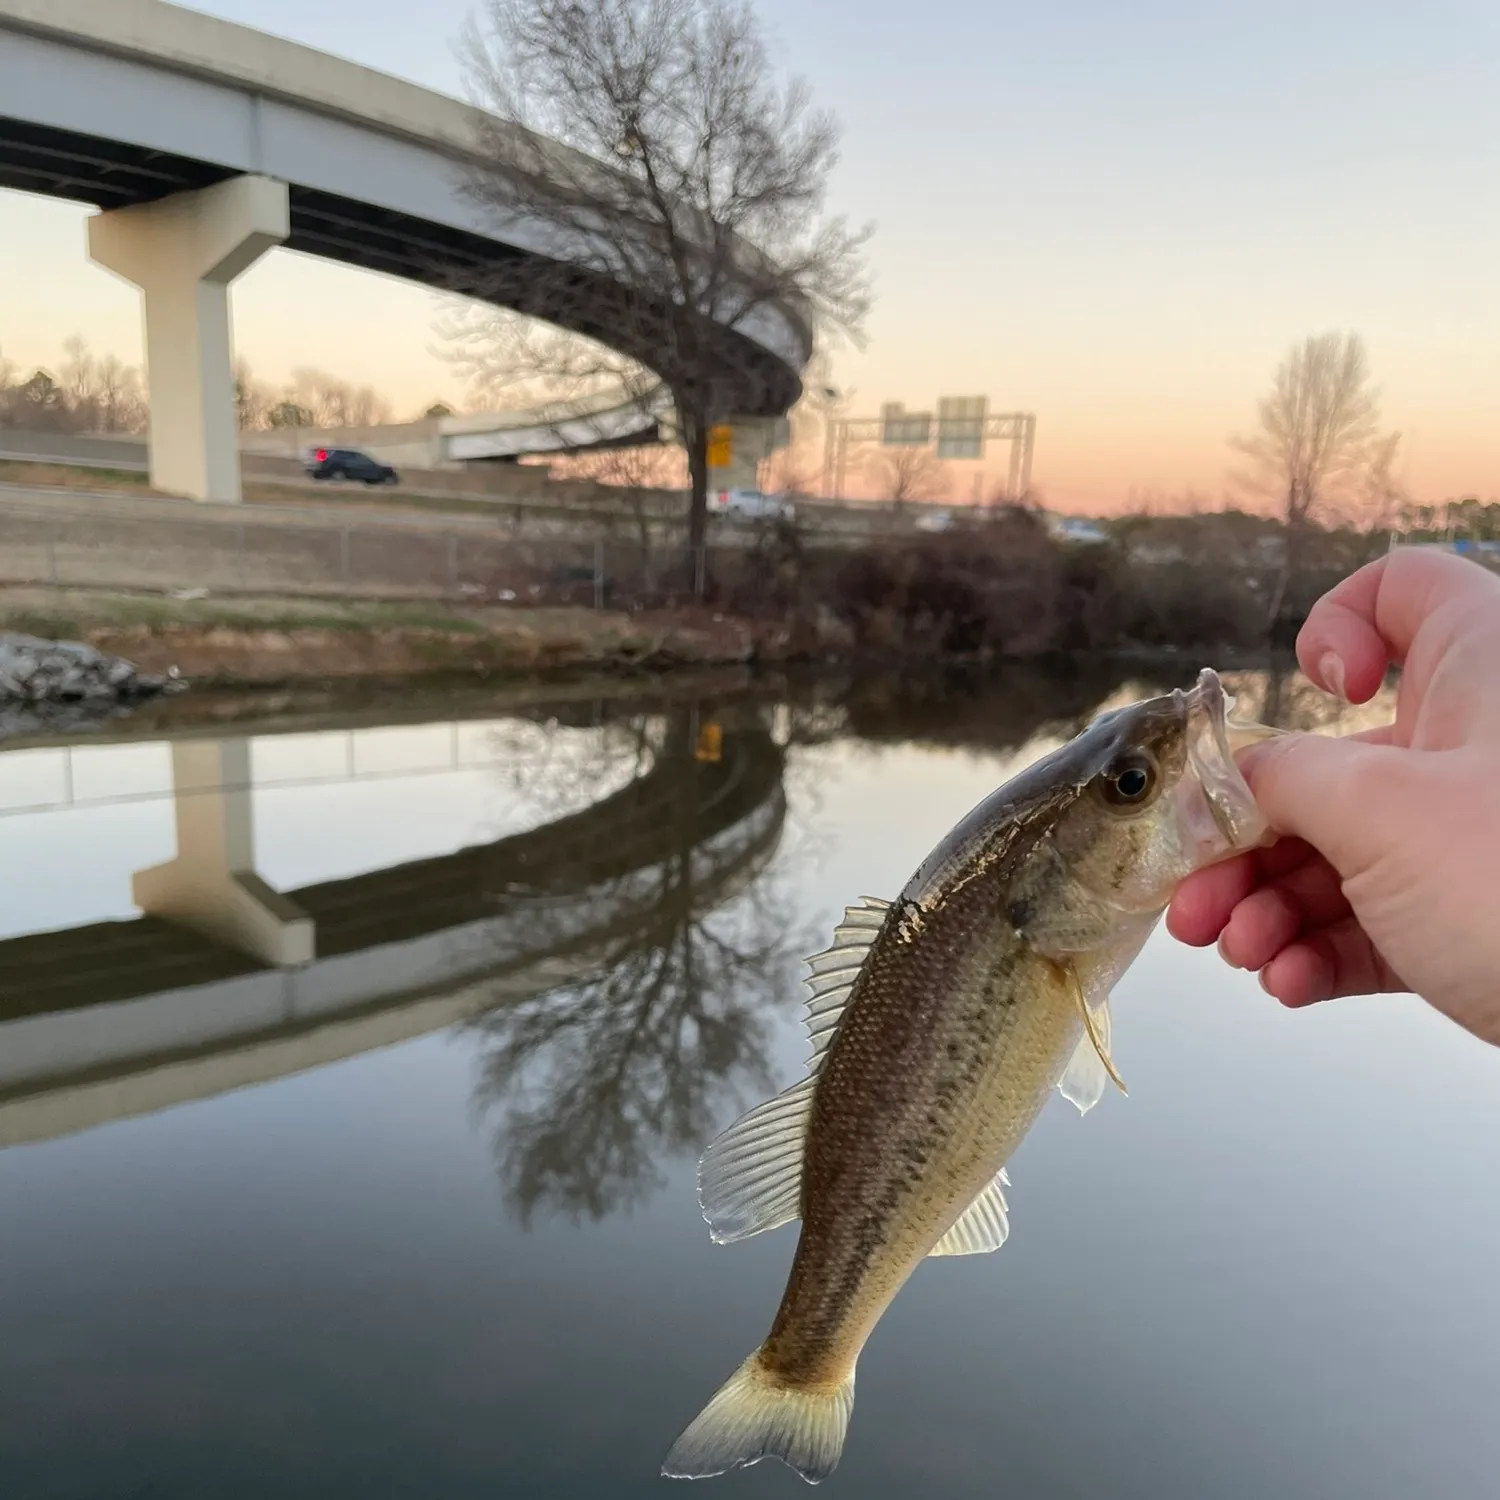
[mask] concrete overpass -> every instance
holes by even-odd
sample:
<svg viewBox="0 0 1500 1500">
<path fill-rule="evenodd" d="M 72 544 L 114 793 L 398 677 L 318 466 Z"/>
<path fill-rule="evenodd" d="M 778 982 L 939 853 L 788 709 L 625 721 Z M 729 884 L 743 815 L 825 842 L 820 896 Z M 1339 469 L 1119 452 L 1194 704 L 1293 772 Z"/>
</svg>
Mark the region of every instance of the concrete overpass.
<svg viewBox="0 0 1500 1500">
<path fill-rule="evenodd" d="M 639 399 L 623 399 L 616 393 L 507 412 L 454 413 L 406 422 L 342 428 L 284 428 L 240 433 L 240 447 L 245 455 L 301 460 L 310 447 L 348 447 L 364 451 L 402 470 L 438 471 L 513 460 L 532 455 L 566 454 L 651 444 L 665 440 L 675 424 L 670 397 L 662 387 Z"/>
<path fill-rule="evenodd" d="M 0 185 L 96 205 L 88 235 L 90 256 L 142 290 L 150 393 L 152 483 L 170 493 L 229 502 L 240 498 L 227 287 L 257 259 L 276 245 L 426 284 L 483 295 L 487 271 L 502 261 L 554 263 L 571 259 L 543 225 L 497 221 L 463 191 L 482 116 L 456 100 L 293 43 L 156 0 L 0 0 Z M 811 344 L 810 328 L 800 308 L 763 306 L 734 326 L 720 326 L 712 351 L 732 417 L 779 417 L 795 402 Z M 581 267 L 584 289 L 571 330 L 611 345 L 649 367 L 654 339 L 617 284 Z"/>
<path fill-rule="evenodd" d="M 140 917 L 0 941 L 0 1147 L 47 1138 L 275 1078 L 429 1032 L 586 976 L 607 948 L 659 940 L 664 892 L 688 891 L 694 917 L 726 901 L 762 868 L 778 845 L 785 813 L 781 748 L 754 722 L 725 729 L 718 761 L 695 760 L 686 712 L 674 713 L 648 772 L 586 810 L 495 842 L 284 893 L 271 891 L 255 873 L 246 740 L 197 739 L 173 744 L 178 859 L 136 878 Z"/>
</svg>

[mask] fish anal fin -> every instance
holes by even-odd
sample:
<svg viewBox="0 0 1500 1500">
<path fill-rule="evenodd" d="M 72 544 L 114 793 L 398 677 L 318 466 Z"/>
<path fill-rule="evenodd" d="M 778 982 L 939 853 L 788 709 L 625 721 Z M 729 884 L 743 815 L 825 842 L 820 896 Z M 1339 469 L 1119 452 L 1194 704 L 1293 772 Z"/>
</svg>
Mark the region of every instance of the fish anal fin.
<svg viewBox="0 0 1500 1500">
<path fill-rule="evenodd" d="M 812 1096 L 812 1078 L 805 1079 L 744 1115 L 710 1145 L 699 1163 L 699 1201 L 715 1242 L 726 1243 L 743 1239 L 794 1220 L 799 1214 L 803 1149 Z"/>
<path fill-rule="evenodd" d="M 1003 1244 L 1009 1233 L 1008 1207 L 1002 1190 L 1009 1180 L 1003 1169 L 976 1197 L 929 1253 L 930 1256 L 962 1255 L 994 1252 Z"/>
</svg>

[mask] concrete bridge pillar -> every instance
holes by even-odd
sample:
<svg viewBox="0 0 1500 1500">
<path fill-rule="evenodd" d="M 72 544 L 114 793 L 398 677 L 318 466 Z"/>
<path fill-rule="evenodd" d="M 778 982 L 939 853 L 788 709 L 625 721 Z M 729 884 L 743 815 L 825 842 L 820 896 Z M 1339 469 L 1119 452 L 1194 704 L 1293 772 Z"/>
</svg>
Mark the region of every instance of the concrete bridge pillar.
<svg viewBox="0 0 1500 1500">
<path fill-rule="evenodd" d="M 718 441 L 711 439 L 709 453 L 709 489 L 757 489 L 761 463 L 790 444 L 790 428 L 787 418 L 728 417 L 715 424 Z"/>
<path fill-rule="evenodd" d="M 137 872 L 132 879 L 132 898 L 146 913 L 178 922 L 272 966 L 283 967 L 311 962 L 315 956 L 315 924 L 293 902 L 269 886 L 255 871 L 249 741 L 241 739 L 176 742 L 172 747 L 177 856 L 169 862 Z"/>
<path fill-rule="evenodd" d="M 158 201 L 99 213 L 87 220 L 90 258 L 142 290 L 150 419 L 149 448 L 151 484 L 166 492 L 204 501 L 237 502 L 242 498 L 228 293 L 229 283 L 290 233 L 287 184 L 258 176 L 240 176 L 197 191 L 179 193 Z"/>
</svg>

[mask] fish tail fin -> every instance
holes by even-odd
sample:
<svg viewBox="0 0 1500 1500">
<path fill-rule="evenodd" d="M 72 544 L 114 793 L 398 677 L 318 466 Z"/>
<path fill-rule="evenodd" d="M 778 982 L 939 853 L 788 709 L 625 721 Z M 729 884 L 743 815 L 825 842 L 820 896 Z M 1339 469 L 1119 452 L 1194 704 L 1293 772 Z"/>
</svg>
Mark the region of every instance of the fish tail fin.
<svg viewBox="0 0 1500 1500">
<path fill-rule="evenodd" d="M 664 1461 L 662 1475 L 674 1478 L 707 1478 L 737 1466 L 753 1464 L 768 1456 L 778 1458 L 796 1470 L 808 1483 L 818 1483 L 832 1473 L 840 1457 L 854 1397 L 854 1371 L 838 1385 L 800 1386 L 783 1383 L 767 1370 L 757 1351 L 740 1366 L 678 1439 Z"/>
</svg>

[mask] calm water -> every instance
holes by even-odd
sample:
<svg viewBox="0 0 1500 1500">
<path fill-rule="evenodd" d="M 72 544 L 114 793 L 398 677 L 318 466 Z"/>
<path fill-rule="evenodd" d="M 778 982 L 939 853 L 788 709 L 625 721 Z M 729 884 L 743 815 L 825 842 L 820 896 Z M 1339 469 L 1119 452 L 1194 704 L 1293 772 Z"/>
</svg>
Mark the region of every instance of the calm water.
<svg viewBox="0 0 1500 1500">
<path fill-rule="evenodd" d="M 57 744 L 14 741 L 0 756 L 0 1387 L 0 1494 L 9 1499 L 624 1497 L 679 1493 L 655 1471 L 674 1435 L 767 1328 L 795 1231 L 712 1247 L 692 1191 L 695 1154 L 742 1106 L 795 1079 L 802 1059 L 799 965 L 850 899 L 892 893 L 957 816 L 1121 685 L 1012 676 L 985 690 L 659 704 L 542 704 L 523 712 L 457 705 L 423 723 L 314 728 L 294 714 L 217 739 L 189 726 L 185 699 L 160 721 Z M 846 1456 L 829 1491 L 857 1497 L 1483 1497 L 1499 1473 L 1500 1056 L 1400 998 L 1283 1014 L 1245 977 L 1158 934 L 1117 992 L 1115 1055 L 1132 1090 L 1083 1118 L 1055 1099 L 1012 1164 L 1012 1238 L 1000 1253 L 922 1267 L 868 1344 Z M 270 929 L 224 934 L 229 869 L 251 870 L 317 923 L 317 960 L 282 969 L 246 954 Z M 791 1471 L 771 1463 L 709 1483 L 713 1495 L 804 1494 Z M 179 819 L 187 864 L 141 882 L 177 914 L 142 919 L 131 875 L 173 860 Z M 1305 685 L 1286 683 L 1281 712 L 1313 712 Z"/>
</svg>

